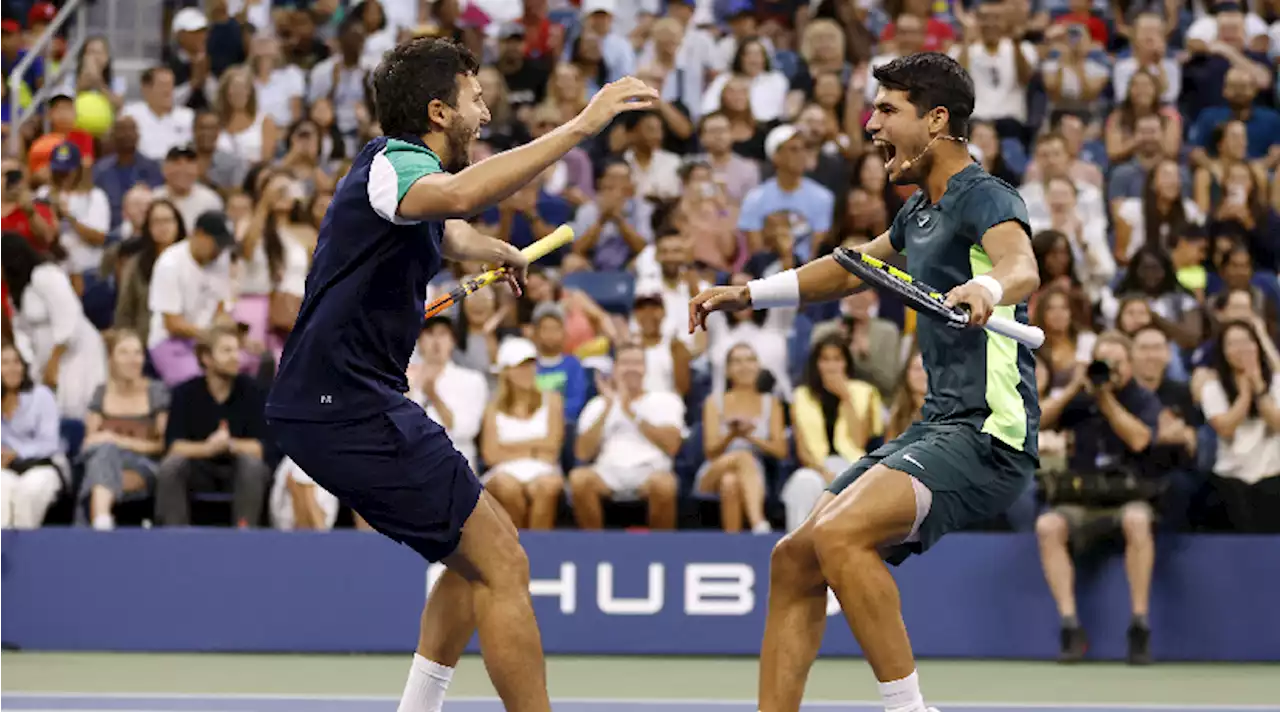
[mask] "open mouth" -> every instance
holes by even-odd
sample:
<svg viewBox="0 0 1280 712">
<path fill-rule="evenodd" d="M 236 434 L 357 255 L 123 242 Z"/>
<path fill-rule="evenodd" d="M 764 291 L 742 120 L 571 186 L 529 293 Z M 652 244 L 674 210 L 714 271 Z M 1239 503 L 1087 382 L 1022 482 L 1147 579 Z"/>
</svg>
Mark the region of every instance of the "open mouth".
<svg viewBox="0 0 1280 712">
<path fill-rule="evenodd" d="M 884 165 L 887 172 L 892 173 L 894 168 L 894 161 L 896 157 L 897 150 L 895 146 L 889 142 L 882 139 L 874 139 L 873 143 L 880 151 L 884 161 Z"/>
</svg>

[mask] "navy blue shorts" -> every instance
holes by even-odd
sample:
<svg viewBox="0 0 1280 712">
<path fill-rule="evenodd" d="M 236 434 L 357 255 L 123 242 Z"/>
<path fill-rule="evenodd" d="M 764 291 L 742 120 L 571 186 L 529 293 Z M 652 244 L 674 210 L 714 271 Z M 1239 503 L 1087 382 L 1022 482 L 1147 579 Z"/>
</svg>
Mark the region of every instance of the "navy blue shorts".
<svg viewBox="0 0 1280 712">
<path fill-rule="evenodd" d="M 460 541 L 462 528 L 478 502 L 483 487 L 465 459 L 453 446 L 443 427 L 429 418 L 421 407 L 406 399 L 403 404 L 372 416 L 352 420 L 325 422 L 273 419 L 268 422 L 271 432 L 284 452 L 319 485 L 363 517 L 375 530 L 415 550 L 429 561 L 436 562 L 454 552 Z"/>
</svg>

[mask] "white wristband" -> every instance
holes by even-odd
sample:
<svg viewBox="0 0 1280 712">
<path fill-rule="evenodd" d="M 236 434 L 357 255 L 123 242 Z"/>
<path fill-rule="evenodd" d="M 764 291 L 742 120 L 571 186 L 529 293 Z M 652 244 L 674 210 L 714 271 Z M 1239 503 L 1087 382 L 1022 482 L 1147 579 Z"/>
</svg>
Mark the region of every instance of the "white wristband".
<svg viewBox="0 0 1280 712">
<path fill-rule="evenodd" d="M 1003 288 L 1000 282 L 991 276 L 984 274 L 971 279 L 970 283 L 977 284 L 985 288 L 991 294 L 993 306 L 999 305 L 1003 297 Z"/>
<path fill-rule="evenodd" d="M 781 307 L 798 307 L 801 301 L 799 284 L 796 269 L 782 271 L 769 277 L 750 281 L 747 286 L 751 297 L 752 307 L 757 310 Z"/>
</svg>

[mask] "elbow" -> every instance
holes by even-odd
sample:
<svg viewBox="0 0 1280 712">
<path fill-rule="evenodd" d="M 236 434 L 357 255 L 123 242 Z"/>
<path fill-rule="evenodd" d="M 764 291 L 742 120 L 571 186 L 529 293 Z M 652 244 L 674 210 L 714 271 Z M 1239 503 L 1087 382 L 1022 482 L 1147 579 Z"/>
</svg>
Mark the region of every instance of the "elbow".
<svg viewBox="0 0 1280 712">
<path fill-rule="evenodd" d="M 1150 430 L 1145 427 L 1129 435 L 1127 445 L 1129 449 L 1132 453 L 1139 454 L 1146 452 L 1152 443 L 1152 438 Z"/>
</svg>

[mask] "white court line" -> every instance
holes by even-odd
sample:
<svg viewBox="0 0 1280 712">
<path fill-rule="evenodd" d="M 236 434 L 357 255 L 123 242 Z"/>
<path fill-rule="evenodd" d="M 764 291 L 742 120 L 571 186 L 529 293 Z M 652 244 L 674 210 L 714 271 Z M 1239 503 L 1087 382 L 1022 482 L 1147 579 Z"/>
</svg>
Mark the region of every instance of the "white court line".
<svg viewBox="0 0 1280 712">
<path fill-rule="evenodd" d="M 1157 712 L 1161 710 L 1219 712 L 1280 712 L 1280 705 L 1242 704 L 1103 702 L 930 702 L 942 707 L 968 709 L 1064 709 L 1139 710 Z M 3 693 L 2 697 L 66 699 L 151 699 L 210 700 L 325 701 L 363 701 L 378 702 L 399 701 L 398 697 L 375 695 L 331 695 L 268 693 L 262 694 L 240 693 L 129 693 L 29 692 Z M 731 706 L 754 705 L 757 701 L 748 699 L 653 698 L 555 697 L 553 701 L 559 703 L 607 705 L 622 702 L 661 706 Z M 880 706 L 882 701 L 852 700 L 807 700 L 803 704 L 808 707 Z M 456 696 L 448 698 L 451 702 L 488 703 L 501 703 L 497 696 Z M 62 710 L 59 712 L 95 712 Z"/>
</svg>

